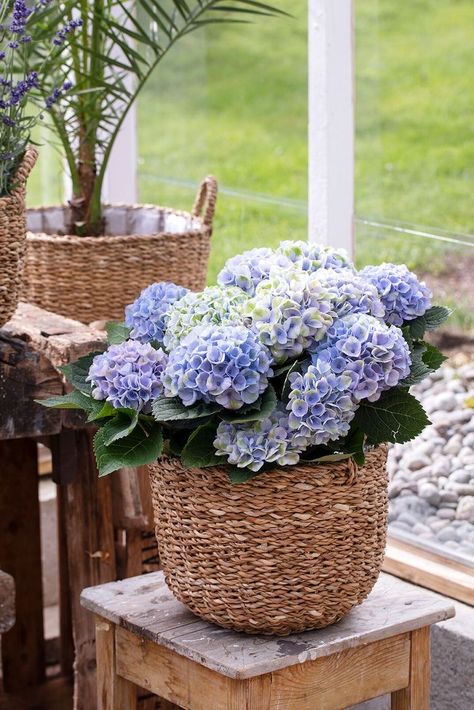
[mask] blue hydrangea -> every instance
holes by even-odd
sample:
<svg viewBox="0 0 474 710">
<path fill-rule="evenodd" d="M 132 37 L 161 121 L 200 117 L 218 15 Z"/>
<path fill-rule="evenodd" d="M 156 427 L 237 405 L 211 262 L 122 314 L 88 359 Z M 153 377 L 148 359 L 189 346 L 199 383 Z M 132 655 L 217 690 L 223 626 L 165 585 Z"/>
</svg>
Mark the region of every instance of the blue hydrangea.
<svg viewBox="0 0 474 710">
<path fill-rule="evenodd" d="M 294 241 L 288 240 L 280 243 L 277 252 L 283 255 L 289 259 L 297 266 L 306 271 L 316 271 L 320 269 L 333 269 L 338 271 L 344 269 L 348 269 L 354 271 L 354 267 L 347 253 L 344 249 L 335 249 L 331 247 L 304 241 Z"/>
<path fill-rule="evenodd" d="M 383 319 L 385 313 L 385 309 L 380 298 L 376 287 L 348 269 L 337 271 L 333 269 L 325 269 L 318 272 L 318 278 L 331 294 L 331 300 L 333 308 L 338 318 L 354 313 L 365 313 Z"/>
<path fill-rule="evenodd" d="M 125 308 L 125 324 L 131 328 L 131 338 L 144 342 L 156 341 L 162 346 L 171 305 L 183 297 L 188 293 L 188 289 L 170 282 L 158 282 L 149 286 L 142 291 L 136 300 Z"/>
<path fill-rule="evenodd" d="M 373 284 L 377 289 L 386 310 L 385 318 L 388 323 L 399 326 L 404 322 L 423 315 L 431 305 L 432 292 L 426 287 L 424 282 L 419 281 L 418 277 L 405 266 L 388 263 L 384 263 L 378 266 L 367 266 L 359 273 L 363 278 Z"/>
<path fill-rule="evenodd" d="M 91 365 L 87 379 L 93 385 L 92 396 L 98 400 L 105 400 L 117 408 L 130 408 L 140 411 L 150 411 L 150 403 L 164 392 L 161 378 L 168 359 L 166 353 L 160 349 L 154 349 L 151 345 L 129 340 L 120 344 L 111 346 L 103 353 L 96 356 Z"/>
<path fill-rule="evenodd" d="M 258 284 L 267 279 L 271 268 L 275 266 L 283 268 L 287 268 L 292 266 L 292 262 L 285 256 L 269 248 L 264 247 L 260 248 L 255 248 L 233 257 L 228 260 L 219 274 L 218 279 L 219 284 L 226 286 L 236 286 L 252 297 Z"/>
<path fill-rule="evenodd" d="M 410 373 L 411 358 L 408 346 L 400 329 L 392 325 L 388 325 L 378 319 L 365 314 L 352 314 L 336 320 L 328 330 L 325 338 L 317 347 L 312 356 L 312 363 L 321 375 L 327 376 L 331 373 L 344 377 L 345 387 L 348 379 L 347 388 L 356 403 L 366 399 L 373 401 L 378 400 L 382 392 L 395 386 Z"/>
<path fill-rule="evenodd" d="M 304 272 L 297 268 L 287 270 L 272 270 L 267 281 L 263 282 L 257 286 L 255 295 L 246 305 L 244 313 L 251 318 L 252 327 L 259 336 L 261 342 L 269 348 L 276 362 L 280 364 L 290 358 L 298 356 L 305 349 L 322 339 L 333 320 L 333 311 L 330 292 L 320 281 L 316 273 Z"/>
<path fill-rule="evenodd" d="M 266 347 L 261 344 L 255 334 L 244 326 L 220 325 L 202 325 L 194 328 L 170 354 L 168 363 L 163 376 L 165 395 L 169 397 L 178 396 L 185 405 L 190 406 L 200 399 L 206 403 L 216 402 L 227 409 L 239 409 L 245 404 L 254 403 L 268 385 L 268 378 L 273 375 L 271 368 L 271 357 Z"/>
<path fill-rule="evenodd" d="M 294 372 L 289 375 L 290 387 L 287 409 L 289 410 L 289 426 L 313 445 L 321 445 L 347 435 L 352 420 L 355 414 L 356 406 L 349 389 L 352 382 L 351 377 L 345 374 L 335 374 L 329 371 L 322 375 L 315 366 L 311 365 L 303 372 Z"/>
<path fill-rule="evenodd" d="M 221 422 L 218 427 L 214 444 L 218 456 L 225 456 L 228 463 L 257 472 L 262 468 L 265 463 L 274 463 L 282 466 L 297 464 L 300 454 L 307 447 L 307 440 L 298 433 L 292 430 L 289 425 L 288 415 L 280 405 L 270 416 L 263 420 L 245 423 L 235 424 L 228 422 Z"/>
<path fill-rule="evenodd" d="M 169 350 L 174 349 L 192 329 L 199 325 L 211 324 L 221 325 L 242 323 L 242 308 L 249 298 L 242 290 L 236 287 L 211 286 L 198 293 L 190 292 L 174 304 L 169 311 L 164 341 L 165 347 Z"/>
</svg>

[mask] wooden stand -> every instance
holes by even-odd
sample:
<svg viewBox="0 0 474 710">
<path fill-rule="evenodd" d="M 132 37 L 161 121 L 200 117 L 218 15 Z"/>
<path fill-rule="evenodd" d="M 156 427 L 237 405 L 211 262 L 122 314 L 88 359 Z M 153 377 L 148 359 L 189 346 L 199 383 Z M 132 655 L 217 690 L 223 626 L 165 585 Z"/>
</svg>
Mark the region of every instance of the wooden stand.
<svg viewBox="0 0 474 710">
<path fill-rule="evenodd" d="M 3 696 L 0 692 L 0 708 L 32 707 L 66 709 L 72 706 L 71 676 L 74 683 L 74 710 L 94 710 L 96 703 L 94 622 L 79 603 L 80 592 L 85 587 L 158 568 L 156 545 L 150 544 L 153 521 L 144 471 L 128 470 L 99 480 L 91 449 L 92 428 L 86 427 L 82 414 L 69 410 L 46 409 L 33 401 L 64 393 L 64 381 L 57 367 L 92 351 L 104 349 L 104 332 L 22 303 L 11 321 L 0 332 L 0 568 L 13 577 L 16 584 L 16 624 L 2 638 Z M 37 457 L 38 440 L 52 450 L 53 477 L 57 485 L 60 605 L 59 673 L 53 679 L 45 664 Z"/>
<path fill-rule="evenodd" d="M 135 710 L 135 685 L 144 687 L 167 700 L 173 707 L 188 710 L 292 710 L 338 710 L 390 692 L 393 710 L 429 710 L 430 668 L 430 625 L 454 615 L 454 608 L 441 599 L 421 590 L 406 592 L 406 585 L 392 577 L 383 575 L 368 599 L 337 624 L 324 629 L 283 638 L 245 635 L 232 632 L 200 620 L 174 599 L 164 582 L 163 573 L 159 573 L 85 590 L 82 596 L 82 604 L 96 615 L 98 702 L 98 710 Z"/>
</svg>

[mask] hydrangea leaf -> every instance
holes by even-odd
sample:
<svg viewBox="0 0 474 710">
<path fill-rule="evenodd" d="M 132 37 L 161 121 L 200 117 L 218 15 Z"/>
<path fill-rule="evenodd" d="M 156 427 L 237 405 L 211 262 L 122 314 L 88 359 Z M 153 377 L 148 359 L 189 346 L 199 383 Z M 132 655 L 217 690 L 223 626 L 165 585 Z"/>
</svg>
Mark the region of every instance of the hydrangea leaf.
<svg viewBox="0 0 474 710">
<path fill-rule="evenodd" d="M 422 340 L 425 334 L 426 330 L 433 330 L 439 327 L 448 319 L 451 314 L 451 310 L 445 307 L 439 306 L 433 306 L 427 310 L 425 314 L 414 319 L 404 323 L 404 326 L 408 328 L 412 337 L 417 340 Z"/>
<path fill-rule="evenodd" d="M 355 419 L 356 424 L 367 436 L 367 442 L 374 445 L 387 442 L 398 443 L 404 443 L 418 436 L 430 422 L 426 413 L 419 401 L 405 389 L 394 388 L 382 394 L 379 400 L 375 402 L 363 401 L 357 411 Z"/>
<path fill-rule="evenodd" d="M 245 468 L 231 467 L 227 467 L 227 473 L 232 484 L 239 484 L 244 483 L 253 478 L 261 472 L 255 472 Z"/>
<path fill-rule="evenodd" d="M 245 405 L 234 412 L 229 412 L 221 413 L 221 418 L 234 424 L 244 423 L 266 419 L 273 411 L 277 404 L 277 396 L 275 390 L 270 384 L 265 391 L 256 402 L 250 405 Z"/>
<path fill-rule="evenodd" d="M 163 448 L 163 435 L 161 427 L 155 423 L 140 422 L 140 425 L 135 427 L 130 434 L 113 442 L 109 445 L 104 444 L 107 433 L 104 428 L 98 430 L 94 438 L 94 451 L 100 476 L 104 476 L 124 467 L 135 467 L 148 464 L 156 460 L 161 455 Z"/>
<path fill-rule="evenodd" d="M 75 391 L 62 395 L 54 396 L 44 400 L 36 400 L 34 401 L 46 407 L 64 409 L 81 409 L 87 411 L 92 407 L 95 401 L 80 391 L 75 390 Z"/>
<path fill-rule="evenodd" d="M 96 421 L 107 418 L 115 415 L 117 410 L 108 402 L 103 400 L 99 400 L 91 399 L 91 405 L 89 411 L 89 415 L 87 419 L 88 422 Z"/>
<path fill-rule="evenodd" d="M 183 465 L 189 468 L 194 467 L 205 468 L 223 463 L 222 458 L 217 456 L 214 446 L 214 442 L 216 435 L 216 426 L 215 422 L 209 422 L 198 427 L 190 436 L 187 442 L 181 452 L 181 457 Z"/>
<path fill-rule="evenodd" d="M 108 446 L 114 442 L 129 435 L 134 429 L 138 422 L 138 411 L 131 409 L 124 409 L 120 410 L 116 410 L 115 416 L 105 423 L 102 428 L 102 440 L 105 446 Z"/>
<path fill-rule="evenodd" d="M 86 381 L 90 367 L 94 358 L 102 352 L 100 351 L 96 351 L 80 358 L 74 362 L 63 366 L 59 368 L 69 382 L 79 391 L 90 395 L 92 391 L 92 386 L 90 382 Z"/>
<path fill-rule="evenodd" d="M 116 344 L 120 344 L 130 338 L 131 328 L 127 327 L 124 323 L 118 323 L 110 321 L 106 323 L 107 341 L 109 345 Z"/>
<path fill-rule="evenodd" d="M 399 385 L 409 387 L 422 381 L 433 372 L 438 369 L 447 358 L 434 346 L 423 341 L 419 342 L 409 341 L 409 345 L 412 359 L 412 363 L 409 376 L 399 383 Z"/>
<path fill-rule="evenodd" d="M 443 355 L 437 347 L 431 344 L 426 343 L 426 348 L 424 352 L 422 357 L 425 364 L 429 367 L 432 372 L 437 370 L 447 359 L 447 357 Z"/>
<path fill-rule="evenodd" d="M 173 421 L 198 419 L 208 417 L 215 413 L 221 409 L 220 405 L 216 404 L 207 404 L 199 402 L 191 406 L 184 405 L 178 397 L 169 398 L 167 397 L 161 397 L 152 403 L 152 412 L 156 421 L 161 422 L 168 422 Z"/>
</svg>

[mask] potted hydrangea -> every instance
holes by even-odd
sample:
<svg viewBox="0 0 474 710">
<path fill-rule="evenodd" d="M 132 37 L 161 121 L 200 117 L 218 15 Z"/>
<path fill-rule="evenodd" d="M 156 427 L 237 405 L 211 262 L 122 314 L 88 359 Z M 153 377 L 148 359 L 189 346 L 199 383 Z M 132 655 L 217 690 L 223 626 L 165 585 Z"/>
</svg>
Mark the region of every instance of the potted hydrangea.
<svg viewBox="0 0 474 710">
<path fill-rule="evenodd" d="M 344 252 L 303 242 L 283 242 L 277 250 L 255 249 L 229 260 L 219 275 L 217 284 L 197 294 L 167 282 L 148 286 L 125 311 L 125 323 L 108 325 L 109 348 L 63 368 L 75 390 L 45 405 L 83 408 L 97 427 L 94 446 L 100 476 L 122 467 L 149 464 L 160 553 L 168 584 L 177 597 L 201 617 L 238 630 L 283 634 L 332 624 L 367 595 L 378 577 L 383 558 L 387 518 L 386 443 L 410 441 L 429 423 L 426 413 L 408 389 L 440 366 L 444 359 L 436 348 L 424 340 L 425 334 L 445 321 L 449 310 L 431 304 L 432 293 L 406 266 L 384 264 L 357 271 Z"/>
</svg>

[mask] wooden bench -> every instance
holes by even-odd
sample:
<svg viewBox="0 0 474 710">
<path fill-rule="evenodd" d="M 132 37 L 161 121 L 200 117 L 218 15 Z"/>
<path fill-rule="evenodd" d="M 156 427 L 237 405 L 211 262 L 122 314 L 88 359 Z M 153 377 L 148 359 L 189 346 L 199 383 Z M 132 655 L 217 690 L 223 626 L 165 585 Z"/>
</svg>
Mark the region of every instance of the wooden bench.
<svg viewBox="0 0 474 710">
<path fill-rule="evenodd" d="M 178 706 L 190 710 L 337 710 L 390 692 L 394 710 L 428 710 L 430 679 L 430 625 L 454 615 L 454 607 L 426 591 L 411 588 L 394 577 L 383 575 L 367 600 L 339 623 L 325 629 L 287 637 L 248 636 L 223 629 L 198 619 L 172 596 L 160 571 L 148 575 L 86 589 L 81 596 L 82 604 L 96 615 L 98 706 L 100 710 L 135 710 L 136 686 L 144 688 L 172 703 L 167 708 Z"/>
</svg>

